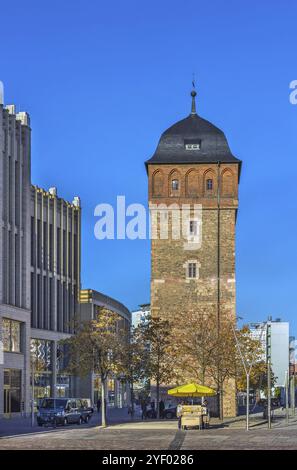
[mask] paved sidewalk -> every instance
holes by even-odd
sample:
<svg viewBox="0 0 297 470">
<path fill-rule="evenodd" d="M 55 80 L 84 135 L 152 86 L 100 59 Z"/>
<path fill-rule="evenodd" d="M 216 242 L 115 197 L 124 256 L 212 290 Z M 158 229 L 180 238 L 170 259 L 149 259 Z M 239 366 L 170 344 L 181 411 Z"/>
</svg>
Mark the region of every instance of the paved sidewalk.
<svg viewBox="0 0 297 470">
<path fill-rule="evenodd" d="M 35 433 L 50 432 L 56 430 L 52 427 L 41 427 L 37 425 L 36 416 L 35 419 L 35 425 L 33 428 L 31 425 L 31 417 L 20 417 L 16 418 L 6 419 L 7 418 L 0 419 L 0 437 L 24 434 Z M 131 421 L 131 417 L 128 413 L 128 408 L 108 408 L 108 423 L 112 425 L 112 424 L 116 424 Z M 83 424 L 79 427 L 83 428 L 90 428 L 102 425 L 101 424 L 101 413 L 94 412 L 93 416 L 88 424 Z M 62 430 L 66 430 L 70 428 L 77 428 L 78 426 L 75 424 L 64 427 L 58 426 L 56 429 L 60 431 Z M 136 420 L 141 418 L 136 415 Z"/>
<path fill-rule="evenodd" d="M 212 427 L 206 430 L 191 429 L 186 431 L 177 430 L 177 420 L 154 420 L 148 421 L 124 422 L 116 424 L 104 429 L 98 426 L 89 427 L 75 426 L 22 435 L 0 438 L 0 449 L 5 450 L 23 449 L 30 450 L 133 450 L 141 449 L 146 450 L 239 450 L 269 449 L 273 450 L 282 449 L 297 449 L 297 418 L 291 418 L 288 427 L 284 419 L 277 421 L 271 430 L 267 430 L 267 423 L 252 428 L 248 433 L 244 427 L 234 428 L 232 424 L 224 427 Z"/>
</svg>

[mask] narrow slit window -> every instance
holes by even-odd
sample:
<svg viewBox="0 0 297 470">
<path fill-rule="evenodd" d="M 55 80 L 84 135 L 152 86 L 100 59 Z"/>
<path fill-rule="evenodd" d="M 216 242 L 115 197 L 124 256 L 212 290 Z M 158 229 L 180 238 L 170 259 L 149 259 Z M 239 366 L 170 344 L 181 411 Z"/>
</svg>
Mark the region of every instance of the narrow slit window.
<svg viewBox="0 0 297 470">
<path fill-rule="evenodd" d="M 193 279 L 197 277 L 197 263 L 192 262 L 188 264 L 188 276 L 189 278 L 193 278 Z"/>
<path fill-rule="evenodd" d="M 175 180 L 172 180 L 172 190 L 177 191 L 179 188 L 179 181 L 177 179 L 173 179 Z"/>
<path fill-rule="evenodd" d="M 189 223 L 189 234 L 192 236 L 196 236 L 198 231 L 197 221 L 195 220 L 191 220 Z"/>
<path fill-rule="evenodd" d="M 213 180 L 211 179 L 207 179 L 206 184 L 206 189 L 209 191 L 213 190 Z"/>
</svg>

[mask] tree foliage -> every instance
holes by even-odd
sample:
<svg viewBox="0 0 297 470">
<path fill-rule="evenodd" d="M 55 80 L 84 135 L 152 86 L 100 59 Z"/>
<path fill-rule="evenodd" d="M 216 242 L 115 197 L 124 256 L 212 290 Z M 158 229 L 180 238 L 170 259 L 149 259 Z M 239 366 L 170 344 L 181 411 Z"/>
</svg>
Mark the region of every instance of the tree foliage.
<svg viewBox="0 0 297 470">
<path fill-rule="evenodd" d="M 68 347 L 69 363 L 68 370 L 75 374 L 82 376 L 93 372 L 99 375 L 101 379 L 102 411 L 102 426 L 106 425 L 105 389 L 108 376 L 115 376 L 121 372 L 127 351 L 128 333 L 123 327 L 123 323 L 118 315 L 106 308 L 102 307 L 97 310 L 95 318 L 91 320 L 79 322 L 76 326 L 76 334 L 64 341 Z"/>
<path fill-rule="evenodd" d="M 169 383 L 173 376 L 173 363 L 170 351 L 171 343 L 172 339 L 170 322 L 156 317 L 151 317 L 146 323 L 139 326 L 138 335 L 138 340 L 144 344 L 148 353 L 146 357 L 145 368 L 145 375 L 155 384 L 156 388 L 157 415 L 159 418 L 159 407 L 160 385 Z"/>
</svg>

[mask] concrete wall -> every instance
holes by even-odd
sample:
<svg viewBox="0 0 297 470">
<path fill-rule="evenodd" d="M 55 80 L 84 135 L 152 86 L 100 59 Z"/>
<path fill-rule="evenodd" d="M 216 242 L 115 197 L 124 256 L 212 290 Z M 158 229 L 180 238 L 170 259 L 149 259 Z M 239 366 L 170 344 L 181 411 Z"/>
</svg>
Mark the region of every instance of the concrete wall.
<svg viewBox="0 0 297 470">
<path fill-rule="evenodd" d="M 5 108 L 0 104 L 0 220 L 1 224 L 0 233 L 0 332 L 2 325 L 2 319 L 6 318 L 22 322 L 22 336 L 21 353 L 0 353 L 1 362 L 0 367 L 0 417 L 4 410 L 3 398 L 3 369 L 8 368 L 16 368 L 22 371 L 22 400 L 25 405 L 25 412 L 29 412 L 30 380 L 29 366 L 30 356 L 29 352 L 30 324 L 30 213 L 29 208 L 31 169 L 31 133 L 29 116 L 25 113 L 16 113 L 13 105 Z"/>
</svg>

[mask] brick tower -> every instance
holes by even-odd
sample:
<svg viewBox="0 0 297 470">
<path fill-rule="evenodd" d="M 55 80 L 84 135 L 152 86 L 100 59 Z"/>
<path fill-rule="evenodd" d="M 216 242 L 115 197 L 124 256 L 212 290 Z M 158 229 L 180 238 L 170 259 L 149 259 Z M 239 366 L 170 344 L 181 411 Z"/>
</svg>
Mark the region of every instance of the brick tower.
<svg viewBox="0 0 297 470">
<path fill-rule="evenodd" d="M 151 269 L 151 314 L 164 318 L 172 314 L 179 314 L 181 318 L 191 311 L 216 313 L 218 320 L 227 316 L 235 321 L 235 228 L 238 205 L 238 189 L 241 161 L 231 154 L 224 132 L 196 114 L 196 93 L 193 89 L 191 112 L 189 116 L 173 125 L 162 134 L 155 153 L 146 163 L 149 185 L 149 202 L 152 213 L 157 206 L 156 217 L 152 216 Z M 191 210 L 180 218 L 182 229 L 189 235 L 187 243 L 183 237 L 179 238 L 173 226 L 172 212 L 165 209 L 172 204 L 181 211 L 183 205 L 190 205 Z M 231 383 L 227 388 L 226 394 L 228 399 L 224 401 L 224 416 L 234 416 L 236 412 L 235 397 L 235 386 Z M 168 237 L 160 232 L 160 219 L 168 220 Z M 194 211 L 194 205 L 199 209 Z"/>
</svg>

